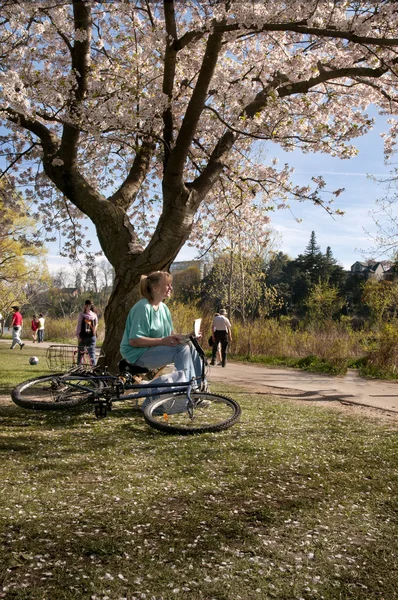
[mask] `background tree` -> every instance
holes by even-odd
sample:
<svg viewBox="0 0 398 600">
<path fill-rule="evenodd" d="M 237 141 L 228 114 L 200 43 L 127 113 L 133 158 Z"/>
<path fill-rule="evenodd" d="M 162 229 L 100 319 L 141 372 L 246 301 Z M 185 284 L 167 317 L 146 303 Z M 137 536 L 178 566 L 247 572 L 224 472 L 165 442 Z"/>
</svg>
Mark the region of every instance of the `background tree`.
<svg viewBox="0 0 398 600">
<path fill-rule="evenodd" d="M 347 273 L 334 257 L 329 245 L 326 250 L 325 257 L 325 280 L 329 281 L 332 285 L 336 285 L 340 290 L 344 287 L 347 277 Z"/>
<path fill-rule="evenodd" d="M 244 324 L 258 315 L 260 304 L 265 297 L 265 274 L 264 270 L 265 258 L 272 250 L 277 238 L 271 228 L 267 225 L 268 219 L 255 223 L 246 221 L 244 212 L 237 208 L 229 220 L 220 223 L 218 236 L 213 240 L 213 257 L 211 271 L 203 290 L 206 296 L 213 300 L 213 310 L 218 309 L 222 306 L 228 310 L 229 316 L 240 317 Z"/>
<path fill-rule="evenodd" d="M 311 322 L 316 325 L 322 325 L 333 319 L 334 314 L 340 309 L 341 299 L 339 300 L 339 291 L 337 286 L 332 285 L 326 281 L 319 281 L 318 283 L 313 285 L 305 302 L 308 312 L 308 317 Z"/>
<path fill-rule="evenodd" d="M 48 283 L 48 275 L 45 257 L 46 252 L 42 245 L 36 226 L 36 221 L 29 216 L 29 208 L 8 180 L 5 178 L 0 180 L 0 310 L 4 316 L 11 311 L 11 306 L 17 303 L 21 306 L 35 294 L 41 284 Z"/>
<path fill-rule="evenodd" d="M 393 281 L 369 279 L 363 286 L 362 300 L 370 309 L 375 322 L 380 325 L 389 315 L 390 318 L 396 316 L 398 307 L 398 281 Z"/>
<path fill-rule="evenodd" d="M 84 213 L 94 224 L 103 252 L 116 271 L 113 290 L 105 315 L 107 328 L 104 351 L 116 361 L 124 322 L 132 301 L 134 287 L 142 273 L 168 267 L 189 237 L 205 234 L 211 241 L 218 233 L 221 218 L 225 221 L 239 206 L 247 221 L 262 223 L 268 203 L 282 204 L 292 198 L 313 201 L 332 211 L 323 196 L 325 181 L 315 173 L 311 186 L 293 186 L 289 166 L 258 158 L 251 152 L 253 141 L 273 141 L 286 150 L 323 151 L 345 159 L 357 153 L 348 141 L 366 133 L 372 125 L 365 108 L 372 103 L 389 113 L 396 103 L 397 25 L 398 17 L 385 0 L 319 2 L 314 0 L 301 3 L 276 0 L 271 3 L 228 1 L 149 2 L 145 0 L 106 3 L 77 1 L 14 3 L 2 0 L 0 40 L 2 61 L 0 76 L 0 114 L 7 131 L 2 137 L 7 173 L 18 169 L 20 185 L 35 185 L 26 192 L 41 205 L 38 212 L 50 236 L 68 220 L 65 253 L 74 256 L 90 244 L 83 240 L 79 219 Z"/>
<path fill-rule="evenodd" d="M 284 315 L 288 315 L 292 308 L 292 291 L 286 276 L 286 271 L 288 266 L 293 260 L 286 254 L 280 251 L 279 251 L 272 254 L 265 266 L 265 270 L 268 285 L 275 289 L 280 300 L 281 304 L 279 312 Z"/>
<path fill-rule="evenodd" d="M 281 254 L 269 265 L 267 270 L 270 276 L 269 283 L 275 286 L 284 301 L 284 308 L 282 312 L 286 313 L 293 308 L 297 313 L 304 314 L 308 311 L 307 300 L 311 290 L 317 283 L 329 283 L 336 286 L 342 294 L 347 274 L 334 258 L 331 248 L 327 247 L 325 255 L 316 241 L 316 235 L 313 231 L 304 253 L 292 260 Z"/>
<path fill-rule="evenodd" d="M 314 284 L 321 280 L 324 281 L 329 277 L 329 266 L 327 260 L 316 240 L 316 234 L 312 230 L 309 242 L 303 254 L 300 254 L 295 260 L 295 265 L 298 270 L 308 275 L 309 281 Z"/>
<path fill-rule="evenodd" d="M 200 301 L 201 291 L 201 281 L 202 277 L 200 269 L 196 266 L 191 266 L 183 270 L 173 273 L 173 300 L 184 303 L 194 303 Z"/>
<path fill-rule="evenodd" d="M 213 265 L 205 289 L 206 296 L 212 298 L 216 311 L 222 307 L 226 308 L 230 317 L 239 316 L 245 325 L 248 319 L 258 315 L 258 307 L 261 301 L 265 284 L 265 274 L 263 270 L 263 260 L 259 257 L 251 257 L 231 250 L 219 254 Z"/>
</svg>

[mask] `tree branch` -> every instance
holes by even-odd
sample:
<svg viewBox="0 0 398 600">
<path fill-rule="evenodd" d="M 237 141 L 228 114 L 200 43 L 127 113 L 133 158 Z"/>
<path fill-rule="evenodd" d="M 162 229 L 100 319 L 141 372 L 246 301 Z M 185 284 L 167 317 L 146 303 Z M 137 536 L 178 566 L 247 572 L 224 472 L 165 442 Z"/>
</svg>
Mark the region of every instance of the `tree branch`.
<svg viewBox="0 0 398 600">
<path fill-rule="evenodd" d="M 332 27 L 324 28 L 311 27 L 306 24 L 307 20 L 298 22 L 278 23 L 268 23 L 258 27 L 252 25 L 248 27 L 238 23 L 228 24 L 218 23 L 214 25 L 214 33 L 225 33 L 237 31 L 244 31 L 246 36 L 250 34 L 254 35 L 266 32 L 290 32 L 329 38 L 335 38 L 344 39 L 353 43 L 367 45 L 376 45 L 382 47 L 398 46 L 398 38 L 375 37 L 363 36 L 357 35 L 348 31 L 340 31 Z M 175 45 L 176 52 L 181 50 L 190 44 L 195 43 L 204 37 L 208 32 L 206 29 L 186 32 L 180 39 L 176 40 Z"/>
<path fill-rule="evenodd" d="M 168 98 L 168 105 L 163 114 L 163 119 L 164 125 L 163 129 L 164 149 L 164 169 L 166 166 L 170 155 L 173 138 L 173 117 L 171 104 L 173 93 L 177 53 L 174 47 L 174 43 L 177 37 L 177 31 L 174 6 L 174 0 L 164 0 L 164 4 L 165 24 L 167 37 L 164 64 L 163 86 L 162 91 Z"/>
<path fill-rule="evenodd" d="M 137 152 L 128 175 L 120 187 L 109 199 L 110 202 L 116 206 L 123 208 L 126 212 L 131 205 L 137 195 L 150 167 L 151 160 L 155 146 L 155 143 L 151 141 L 144 141 L 141 147 Z"/>
<path fill-rule="evenodd" d="M 164 183 L 165 187 L 177 185 L 181 183 L 185 161 L 201 115 L 204 107 L 210 83 L 215 70 L 221 46 L 222 38 L 222 33 L 211 33 L 206 44 L 206 48 L 198 78 L 186 111 L 175 145 L 173 149 L 165 172 Z"/>
<path fill-rule="evenodd" d="M 47 155 L 55 155 L 59 146 L 59 140 L 55 135 L 40 122 L 30 118 L 20 112 L 19 112 L 9 107 L 2 110 L 7 114 L 7 120 L 26 129 L 36 135 L 40 140 L 42 144 L 43 150 Z"/>
<path fill-rule="evenodd" d="M 32 143 L 26 150 L 22 152 L 18 152 L 15 159 L 9 163 L 5 170 L 1 171 L 0 175 L 0 179 L 7 175 L 7 172 L 12 169 L 15 164 L 23 157 L 27 155 L 33 148 L 37 146 L 37 143 Z"/>
<path fill-rule="evenodd" d="M 359 67 L 340 69 L 322 70 L 318 76 L 301 82 L 285 83 L 280 80 L 281 86 L 276 88 L 273 84 L 257 94 L 256 98 L 241 111 L 240 116 L 245 116 L 252 118 L 258 113 L 262 111 L 266 105 L 270 94 L 273 91 L 278 94 L 281 98 L 295 94 L 308 92 L 312 88 L 320 84 L 334 79 L 362 77 L 379 78 L 390 69 L 386 66 L 375 68 Z M 229 126 L 225 123 L 229 127 L 229 131 L 223 134 L 212 153 L 208 163 L 204 170 L 195 180 L 191 187 L 196 190 L 199 197 L 203 198 L 208 192 L 217 179 L 223 168 L 223 158 L 229 151 L 232 147 L 239 133 L 246 135 L 242 130 L 242 132 Z M 397 63 L 398 59 L 394 59 L 393 64 Z"/>
<path fill-rule="evenodd" d="M 76 78 L 77 85 L 71 92 L 72 96 L 69 103 L 69 114 L 72 122 L 78 119 L 79 109 L 87 91 L 88 85 L 88 77 L 90 65 L 90 55 L 91 33 L 92 24 L 91 11 L 89 4 L 81 0 L 73 0 L 74 28 L 76 38 L 71 52 L 72 56 L 72 70 L 73 74 Z M 68 123 L 64 125 L 60 150 L 60 155 L 66 167 L 70 168 L 76 164 L 80 131 L 77 125 Z"/>
<path fill-rule="evenodd" d="M 232 131 L 229 130 L 223 134 L 212 152 L 207 165 L 202 172 L 194 181 L 191 186 L 197 193 L 198 197 L 198 206 L 201 201 L 211 189 L 217 180 L 224 167 L 224 158 L 231 149 L 237 137 Z"/>
<path fill-rule="evenodd" d="M 359 67 L 332 69 L 328 70 L 322 69 L 319 75 L 305 81 L 282 83 L 275 91 L 278 95 L 281 98 L 296 94 L 308 92 L 312 88 L 320 84 L 337 79 L 349 78 L 354 80 L 358 77 L 378 78 L 389 71 L 389 66 L 382 66 L 377 68 Z M 258 93 L 254 100 L 245 107 L 241 112 L 241 116 L 245 115 L 252 118 L 265 107 L 269 96 L 269 90 L 268 88 Z M 392 61 L 393 66 L 398 63 L 398 57 Z"/>
</svg>

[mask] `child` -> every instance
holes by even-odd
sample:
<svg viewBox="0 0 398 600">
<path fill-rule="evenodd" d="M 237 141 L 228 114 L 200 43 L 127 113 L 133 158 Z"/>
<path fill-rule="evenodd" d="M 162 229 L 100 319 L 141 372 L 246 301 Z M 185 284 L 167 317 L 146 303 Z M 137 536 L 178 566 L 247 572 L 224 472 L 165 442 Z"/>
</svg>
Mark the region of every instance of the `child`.
<svg viewBox="0 0 398 600">
<path fill-rule="evenodd" d="M 37 333 L 39 324 L 36 315 L 33 315 L 32 322 L 31 320 L 31 325 L 32 337 L 33 343 L 37 342 Z"/>
</svg>

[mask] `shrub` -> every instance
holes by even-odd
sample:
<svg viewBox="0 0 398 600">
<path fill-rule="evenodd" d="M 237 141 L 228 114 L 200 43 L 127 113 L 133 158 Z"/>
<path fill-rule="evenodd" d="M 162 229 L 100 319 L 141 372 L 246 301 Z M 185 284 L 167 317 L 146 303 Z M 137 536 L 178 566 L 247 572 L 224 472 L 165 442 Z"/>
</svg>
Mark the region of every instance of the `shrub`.
<svg viewBox="0 0 398 600">
<path fill-rule="evenodd" d="M 393 324 L 389 323 L 384 325 L 379 334 L 375 334 L 372 339 L 368 339 L 368 348 L 364 361 L 365 365 L 362 371 L 365 374 L 373 376 L 385 376 L 398 377 L 398 328 Z"/>
</svg>

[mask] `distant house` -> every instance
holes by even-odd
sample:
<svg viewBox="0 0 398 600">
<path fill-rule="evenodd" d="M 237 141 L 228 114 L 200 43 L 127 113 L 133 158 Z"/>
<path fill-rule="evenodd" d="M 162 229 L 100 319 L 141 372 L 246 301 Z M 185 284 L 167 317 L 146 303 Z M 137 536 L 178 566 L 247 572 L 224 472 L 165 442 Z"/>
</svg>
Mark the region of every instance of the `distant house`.
<svg viewBox="0 0 398 600">
<path fill-rule="evenodd" d="M 81 292 L 78 287 L 63 287 L 65 288 L 60 288 L 59 291 L 62 295 L 74 297 L 78 297 Z"/>
<path fill-rule="evenodd" d="M 393 265 L 389 265 L 387 269 L 385 267 L 385 271 L 384 278 L 387 280 L 392 281 L 397 277 L 398 273 L 398 269 L 396 264 L 391 264 Z"/>
<path fill-rule="evenodd" d="M 379 280 L 384 278 L 386 273 L 388 269 L 387 263 L 380 262 L 372 260 L 368 260 L 370 261 L 362 262 L 358 261 L 353 264 L 350 269 L 352 274 L 358 275 L 360 277 L 364 279 L 375 279 Z"/>
<path fill-rule="evenodd" d="M 193 260 L 191 261 L 178 261 L 171 264 L 170 269 L 170 273 L 175 273 L 179 271 L 185 270 L 192 267 L 197 267 L 200 271 L 202 279 L 206 274 L 206 263 L 202 260 Z"/>
</svg>

